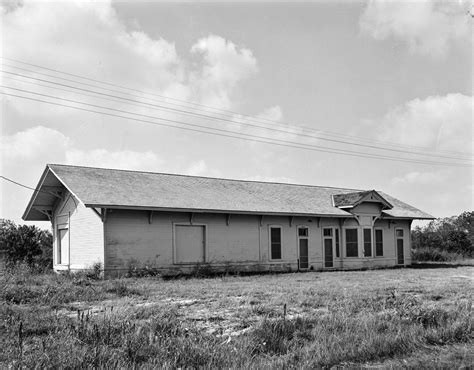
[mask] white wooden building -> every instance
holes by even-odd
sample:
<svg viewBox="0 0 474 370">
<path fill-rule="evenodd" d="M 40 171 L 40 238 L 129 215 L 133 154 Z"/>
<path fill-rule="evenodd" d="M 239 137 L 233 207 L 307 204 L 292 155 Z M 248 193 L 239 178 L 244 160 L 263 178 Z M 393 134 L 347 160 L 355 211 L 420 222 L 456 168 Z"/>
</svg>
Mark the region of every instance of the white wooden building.
<svg viewBox="0 0 474 370">
<path fill-rule="evenodd" d="M 235 180 L 51 164 L 47 166 L 22 218 L 31 221 L 48 220 L 52 222 L 54 238 L 54 269 L 75 271 L 90 268 L 99 262 L 107 275 L 126 273 L 132 267 L 147 267 L 170 271 L 184 271 L 204 265 L 217 269 L 264 270 L 320 270 L 370 268 L 411 264 L 410 226 L 413 219 L 432 219 L 432 216 L 379 191 Z"/>
</svg>

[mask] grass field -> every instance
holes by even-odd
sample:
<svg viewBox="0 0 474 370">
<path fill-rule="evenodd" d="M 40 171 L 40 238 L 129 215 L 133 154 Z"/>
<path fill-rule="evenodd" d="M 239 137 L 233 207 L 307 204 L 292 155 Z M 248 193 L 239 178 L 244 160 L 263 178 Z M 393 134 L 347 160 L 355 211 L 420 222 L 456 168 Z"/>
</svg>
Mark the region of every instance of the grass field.
<svg viewBox="0 0 474 370">
<path fill-rule="evenodd" d="M 347 272 L 303 273 L 168 280 L 149 278 L 96 281 L 79 276 L 35 275 L 22 271 L 0 277 L 1 290 L 0 323 L 0 367 L 77 367 L 81 366 L 120 367 L 287 367 L 356 366 L 399 367 L 468 367 L 474 364 L 472 345 L 473 336 L 471 307 L 473 296 L 473 266 L 422 268 Z"/>
</svg>

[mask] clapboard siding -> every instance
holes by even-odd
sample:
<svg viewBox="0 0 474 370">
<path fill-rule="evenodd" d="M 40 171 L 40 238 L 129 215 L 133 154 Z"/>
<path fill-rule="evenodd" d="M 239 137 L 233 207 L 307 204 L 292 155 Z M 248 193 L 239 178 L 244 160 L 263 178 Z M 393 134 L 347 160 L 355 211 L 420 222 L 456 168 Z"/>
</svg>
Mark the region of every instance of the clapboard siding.
<svg viewBox="0 0 474 370">
<path fill-rule="evenodd" d="M 56 270 L 63 270 L 68 269 L 72 271 L 92 268 L 94 264 L 99 263 L 104 264 L 104 260 L 103 225 L 100 219 L 91 209 L 87 208 L 81 203 L 71 194 L 67 193 L 63 200 L 56 206 L 54 224 L 54 266 Z M 59 222 L 64 224 L 64 220 L 68 220 L 69 240 L 69 265 L 58 265 L 56 260 L 57 258 L 58 236 L 57 227 Z"/>
<path fill-rule="evenodd" d="M 120 269 L 125 270 L 134 265 L 143 266 L 147 265 L 152 266 L 167 266 L 173 264 L 172 233 L 172 226 L 173 220 L 178 220 L 185 221 L 185 217 L 174 217 L 174 219 L 168 213 L 154 213 L 152 223 L 149 222 L 149 213 L 144 211 L 109 210 L 107 216 L 105 228 L 105 238 L 106 248 L 105 252 L 107 269 Z"/>
<path fill-rule="evenodd" d="M 298 266 L 299 251 L 298 240 L 298 226 L 308 227 L 309 267 L 315 270 L 324 270 L 323 255 L 323 227 L 339 228 L 340 232 L 340 257 L 334 256 L 334 268 L 352 269 L 391 266 L 397 265 L 395 229 L 401 227 L 404 231 L 405 255 L 405 264 L 409 264 L 410 249 L 409 240 L 410 223 L 406 221 L 395 221 L 382 220 L 376 221 L 374 227 L 383 229 L 384 255 L 380 257 L 375 257 L 375 241 L 373 241 L 373 257 L 363 257 L 363 228 L 372 227 L 372 218 L 368 217 L 362 224 L 352 219 L 341 220 L 334 218 L 323 218 L 271 216 L 239 215 L 234 215 L 197 213 L 192 216 L 192 225 L 205 225 L 205 262 L 216 266 L 223 265 L 274 266 L 279 265 L 294 269 Z M 105 231 L 106 249 L 106 268 L 111 270 L 126 271 L 132 267 L 144 267 L 185 269 L 187 267 L 174 262 L 174 225 L 190 225 L 191 217 L 190 213 L 174 212 L 154 212 L 151 219 L 148 211 L 118 210 L 110 210 L 107 215 Z M 359 231 L 359 257 L 346 258 L 344 228 L 356 227 Z M 270 255 L 270 226 L 277 226 L 281 228 L 282 246 L 282 255 L 280 260 L 271 260 Z"/>
<path fill-rule="evenodd" d="M 106 259 L 108 268 L 117 269 L 128 269 L 131 265 L 168 266 L 174 263 L 173 250 L 174 224 L 190 224 L 190 215 L 185 213 L 154 212 L 151 224 L 150 222 L 149 213 L 144 211 L 129 211 L 113 210 L 108 213 L 106 224 Z M 226 216 L 221 214 L 196 214 L 193 218 L 193 225 L 204 225 L 206 229 L 206 262 L 213 263 L 244 262 L 259 262 L 259 232 L 257 216 L 232 215 L 229 226 L 227 226 Z"/>
<path fill-rule="evenodd" d="M 194 222 L 202 223 L 207 225 L 207 262 L 225 263 L 230 262 L 260 262 L 259 241 L 259 223 L 257 216 L 249 215 L 232 215 L 229 220 L 229 225 L 227 225 L 227 219 L 225 215 L 219 214 L 201 214 L 196 217 Z"/>
<path fill-rule="evenodd" d="M 379 203 L 369 202 L 365 202 L 360 204 L 353 208 L 351 212 L 357 214 L 366 214 L 375 215 L 379 216 L 381 213 L 381 204 Z"/>
</svg>

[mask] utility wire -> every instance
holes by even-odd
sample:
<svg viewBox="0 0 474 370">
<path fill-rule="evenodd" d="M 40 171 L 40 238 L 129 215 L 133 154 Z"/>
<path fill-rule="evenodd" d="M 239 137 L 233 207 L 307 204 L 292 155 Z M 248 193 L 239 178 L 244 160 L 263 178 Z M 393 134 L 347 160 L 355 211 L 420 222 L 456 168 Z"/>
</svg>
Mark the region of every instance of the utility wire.
<svg viewBox="0 0 474 370">
<path fill-rule="evenodd" d="M 293 142 L 254 135 L 250 135 L 231 131 L 213 128 L 172 120 L 161 118 L 154 118 L 184 125 L 191 126 L 219 131 L 219 132 L 205 131 L 195 128 L 183 127 L 141 119 L 100 111 L 48 101 L 10 93 L 0 92 L 1 94 L 49 104 L 103 115 L 152 124 L 184 130 L 243 140 L 250 141 L 259 142 L 286 147 L 289 147 L 314 151 L 339 154 L 356 157 L 361 157 L 412 163 L 466 167 L 472 167 L 468 164 L 449 162 L 440 162 L 428 161 L 404 158 L 384 156 L 367 153 L 356 152 L 331 148 L 314 146 L 307 144 Z M 106 109 L 116 111 L 120 111 L 112 108 L 97 106 L 101 109 Z M 75 101 L 76 104 L 81 104 L 91 106 L 95 105 Z M 122 111 L 127 114 L 134 115 L 140 115 L 136 113 L 124 111 Z M 70 100 L 54 97 L 57 99 L 70 101 Z M 221 132 L 227 132 L 235 135 L 225 134 Z"/>
<path fill-rule="evenodd" d="M 46 191 L 31 187 L 28 186 L 20 183 L 4 176 L 0 174 L 0 178 L 24 188 L 31 190 L 33 190 L 37 192 L 46 193 L 55 197 L 59 197 L 58 195 L 51 192 Z"/>
<path fill-rule="evenodd" d="M 410 146 L 386 142 L 383 142 L 354 136 L 328 132 L 309 127 L 297 125 L 283 124 L 281 122 L 262 118 L 257 119 L 254 117 L 242 114 L 236 112 L 232 112 L 232 116 L 235 120 L 235 115 L 240 119 L 242 117 L 246 117 L 244 122 L 254 122 L 266 125 L 278 126 L 286 128 L 293 127 L 299 130 L 314 132 L 320 135 L 323 135 L 335 137 L 343 137 L 351 138 L 358 141 L 382 144 L 386 146 L 399 147 L 403 147 L 422 150 L 426 150 L 426 148 L 414 146 Z M 136 96 L 126 92 L 118 91 L 94 85 L 60 77 L 48 74 L 41 73 L 36 71 L 6 64 L 2 64 L 5 66 L 33 73 L 40 75 L 91 87 L 98 88 L 103 90 L 131 96 Z M 140 92 L 144 94 L 158 95 L 124 87 L 118 85 L 112 84 L 64 72 L 53 70 L 58 73 L 62 73 L 108 85 L 117 86 L 121 88 Z M 207 110 L 157 100 L 166 104 L 211 113 Z M 447 153 L 456 154 L 464 156 L 470 156 L 469 154 L 455 151 L 436 151 L 439 153 Z M 213 118 L 219 120 L 223 120 L 222 116 L 215 117 Z M 218 108 L 208 107 L 209 109 L 219 110 Z M 56 82 L 48 81 L 48 83 L 59 84 Z M 188 114 L 197 114 L 194 112 L 188 112 Z M 229 113 L 222 113 L 216 112 L 222 114 L 229 115 Z M 21 75 L 19 75 L 28 78 L 33 78 Z M 147 99 L 151 101 L 158 101 L 156 100 Z M 317 138 L 324 139 L 320 136 Z M 52 69 L 42 67 L 49 70 Z M 167 107 L 169 109 L 173 108 Z M 238 122 L 242 124 L 243 122 Z"/>
<path fill-rule="evenodd" d="M 257 119 L 251 116 L 241 114 L 234 111 L 232 117 L 235 119 L 236 114 L 240 120 L 242 117 L 246 117 L 244 122 L 239 123 L 242 124 L 245 122 L 256 122 L 262 124 L 276 126 L 284 127 L 285 129 L 293 127 L 299 130 L 315 132 L 319 135 L 318 138 L 324 140 L 321 135 L 336 137 L 344 137 L 351 138 L 358 141 L 382 144 L 386 146 L 399 147 L 403 147 L 421 150 L 426 150 L 427 148 L 385 142 L 349 135 L 327 132 L 308 127 L 298 125 L 282 124 L 281 122 L 262 118 Z M 22 70 L 40 75 L 88 86 L 90 86 L 104 90 L 131 96 L 136 96 L 129 93 L 109 89 L 102 87 L 60 77 L 42 73 L 28 69 L 23 68 L 6 64 L 2 65 Z M 108 85 L 116 86 L 124 89 L 128 89 L 132 91 L 137 91 L 143 94 L 147 94 L 157 96 L 162 96 L 155 94 L 149 93 L 97 80 L 44 67 L 37 66 L 39 68 L 43 68 L 54 71 L 58 73 L 62 73 Z M 163 101 L 158 101 L 166 104 L 191 109 L 203 111 L 207 113 L 211 113 L 209 111 L 192 107 L 180 105 Z M 446 153 L 457 154 L 463 156 L 473 156 L 469 154 L 455 151 L 435 151 L 438 153 Z M 220 116 L 218 117 L 213 117 L 213 119 L 222 120 L 227 120 Z M 205 106 L 211 109 L 218 110 L 220 109 L 216 108 Z M 195 114 L 197 113 L 187 111 L 188 114 Z M 262 122 L 262 120 L 270 122 L 271 123 Z M 173 108 L 167 107 L 164 109 L 171 109 Z M 356 145 L 358 144 L 350 143 L 352 145 Z M 229 115 L 229 113 L 225 113 L 224 114 Z"/>
<path fill-rule="evenodd" d="M 172 98 L 157 94 L 146 92 L 136 89 L 106 82 L 58 70 L 20 61 L 14 59 L 3 57 L 0 58 L 18 63 L 59 73 L 106 85 L 137 92 L 148 95 L 157 96 L 163 98 L 212 109 L 241 117 L 248 117 L 247 121 L 258 122 L 262 124 L 269 124 L 281 126 L 287 128 L 293 125 L 282 125 L 281 122 L 263 118 L 255 119 L 254 117 L 243 114 L 237 112 L 229 111 L 179 99 Z M 298 125 L 293 127 L 299 130 L 310 131 L 316 132 L 320 135 L 339 137 L 346 137 L 361 141 L 368 141 L 372 143 L 380 143 L 386 146 L 405 147 L 415 149 L 426 150 L 426 148 L 414 146 L 410 146 L 392 143 L 371 140 L 354 136 L 327 132 L 308 127 Z M 7 65 L 6 66 L 50 77 L 93 87 L 109 91 L 117 92 L 116 90 L 106 89 L 97 85 L 85 84 L 78 81 L 66 79 L 56 76 L 45 74 L 15 66 Z M 464 156 L 473 156 L 465 153 L 454 151 L 436 151 L 436 153 L 447 153 L 456 154 Z M 370 146 L 351 142 L 342 142 L 351 145 L 357 145 L 369 147 L 373 147 L 373 145 Z M 221 117 L 210 117 L 202 114 L 207 118 L 230 121 Z M 316 138 L 329 141 L 338 141 L 317 136 Z M 202 115 L 198 113 L 186 111 L 180 113 L 189 114 L 193 114 Z M 190 109 L 197 109 L 186 106 L 176 105 Z M 160 108 L 172 110 L 174 108 L 166 107 Z M 383 147 L 377 149 L 387 150 L 391 150 Z M 245 124 L 243 121 L 238 124 Z M 166 104 L 174 104 L 172 103 L 166 102 Z M 50 80 L 46 82 L 52 83 Z M 123 92 L 118 93 L 127 94 Z M 261 122 L 266 121 L 270 123 Z M 141 102 L 141 104 L 146 104 Z"/>
<path fill-rule="evenodd" d="M 340 144 L 350 145 L 373 149 L 389 151 L 407 154 L 411 154 L 457 160 L 466 160 L 463 158 L 438 154 L 425 153 L 421 153 L 414 151 L 382 147 L 374 145 L 354 143 L 342 140 L 324 138 L 318 136 L 305 134 L 297 132 L 268 127 L 263 127 L 258 125 L 241 122 L 237 122 L 233 120 L 206 115 L 158 105 L 141 102 L 138 100 L 120 97 L 120 96 L 102 93 L 93 90 L 85 89 L 52 81 L 37 78 L 2 70 L 1 72 L 25 78 L 39 81 L 61 86 L 77 90 L 91 93 L 122 100 L 133 103 L 132 105 L 144 105 L 160 111 L 165 110 L 173 112 L 195 116 L 199 118 L 212 119 L 226 122 L 235 125 L 252 127 L 282 133 L 308 138 L 332 142 Z M 19 91 L 32 93 L 32 92 L 19 89 Z M 8 86 L 2 86 L 7 88 L 16 89 Z M 91 95 L 83 94 L 82 95 L 90 96 Z"/>
<path fill-rule="evenodd" d="M 334 148 L 318 146 L 314 145 L 301 143 L 278 139 L 255 135 L 249 135 L 242 133 L 211 127 L 194 124 L 160 117 L 153 116 L 132 112 L 122 110 L 78 101 L 70 99 L 62 98 L 46 94 L 39 93 L 21 89 L 14 88 L 6 86 L 0 85 L 0 87 L 3 87 L 22 92 L 41 96 L 54 99 L 65 101 L 76 104 L 80 104 L 93 107 L 95 108 L 111 110 L 112 111 L 154 119 L 190 126 L 214 130 L 216 131 L 235 134 L 246 136 L 253 137 L 287 143 L 312 147 L 335 151 L 343 151 L 349 153 L 351 153 L 362 154 L 359 152 L 352 151 Z M 380 156 L 378 157 L 385 158 L 392 158 L 394 157 Z M 361 153 L 364 154 L 373 155 L 368 153 Z M 428 162 L 431 163 L 438 163 L 436 162 Z"/>
</svg>

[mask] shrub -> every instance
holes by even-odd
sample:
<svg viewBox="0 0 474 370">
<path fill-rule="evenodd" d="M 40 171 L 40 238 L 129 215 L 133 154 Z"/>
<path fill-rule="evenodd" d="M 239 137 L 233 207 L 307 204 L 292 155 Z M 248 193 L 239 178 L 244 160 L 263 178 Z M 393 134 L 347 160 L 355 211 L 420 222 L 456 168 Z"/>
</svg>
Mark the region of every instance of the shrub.
<svg viewBox="0 0 474 370">
<path fill-rule="evenodd" d="M 52 233 L 46 230 L 42 230 L 35 226 L 21 225 L 16 225 L 13 221 L 6 220 L 1 223 L 0 228 L 0 242 L 6 249 L 6 265 L 10 268 L 20 263 L 25 263 L 29 266 L 39 270 L 52 269 Z"/>
<path fill-rule="evenodd" d="M 447 218 L 437 219 L 430 222 L 426 227 L 415 227 L 412 232 L 412 244 L 415 251 L 415 256 L 419 256 L 421 261 L 433 260 L 438 261 L 448 261 L 453 259 L 457 255 L 468 257 L 474 256 L 474 247 L 473 245 L 474 235 L 472 223 L 474 212 L 464 212 L 461 215 Z M 437 259 L 430 259 L 430 254 Z"/>
<path fill-rule="evenodd" d="M 434 248 L 422 247 L 424 248 L 412 249 L 411 253 L 413 261 L 420 261 L 448 262 L 458 260 L 463 258 L 463 255 L 456 253 L 451 252 L 438 248 Z"/>
<path fill-rule="evenodd" d="M 156 263 L 156 261 L 150 261 L 143 263 L 135 259 L 129 259 L 127 266 L 127 270 L 126 277 L 145 277 L 160 276 L 161 272 Z"/>
</svg>

